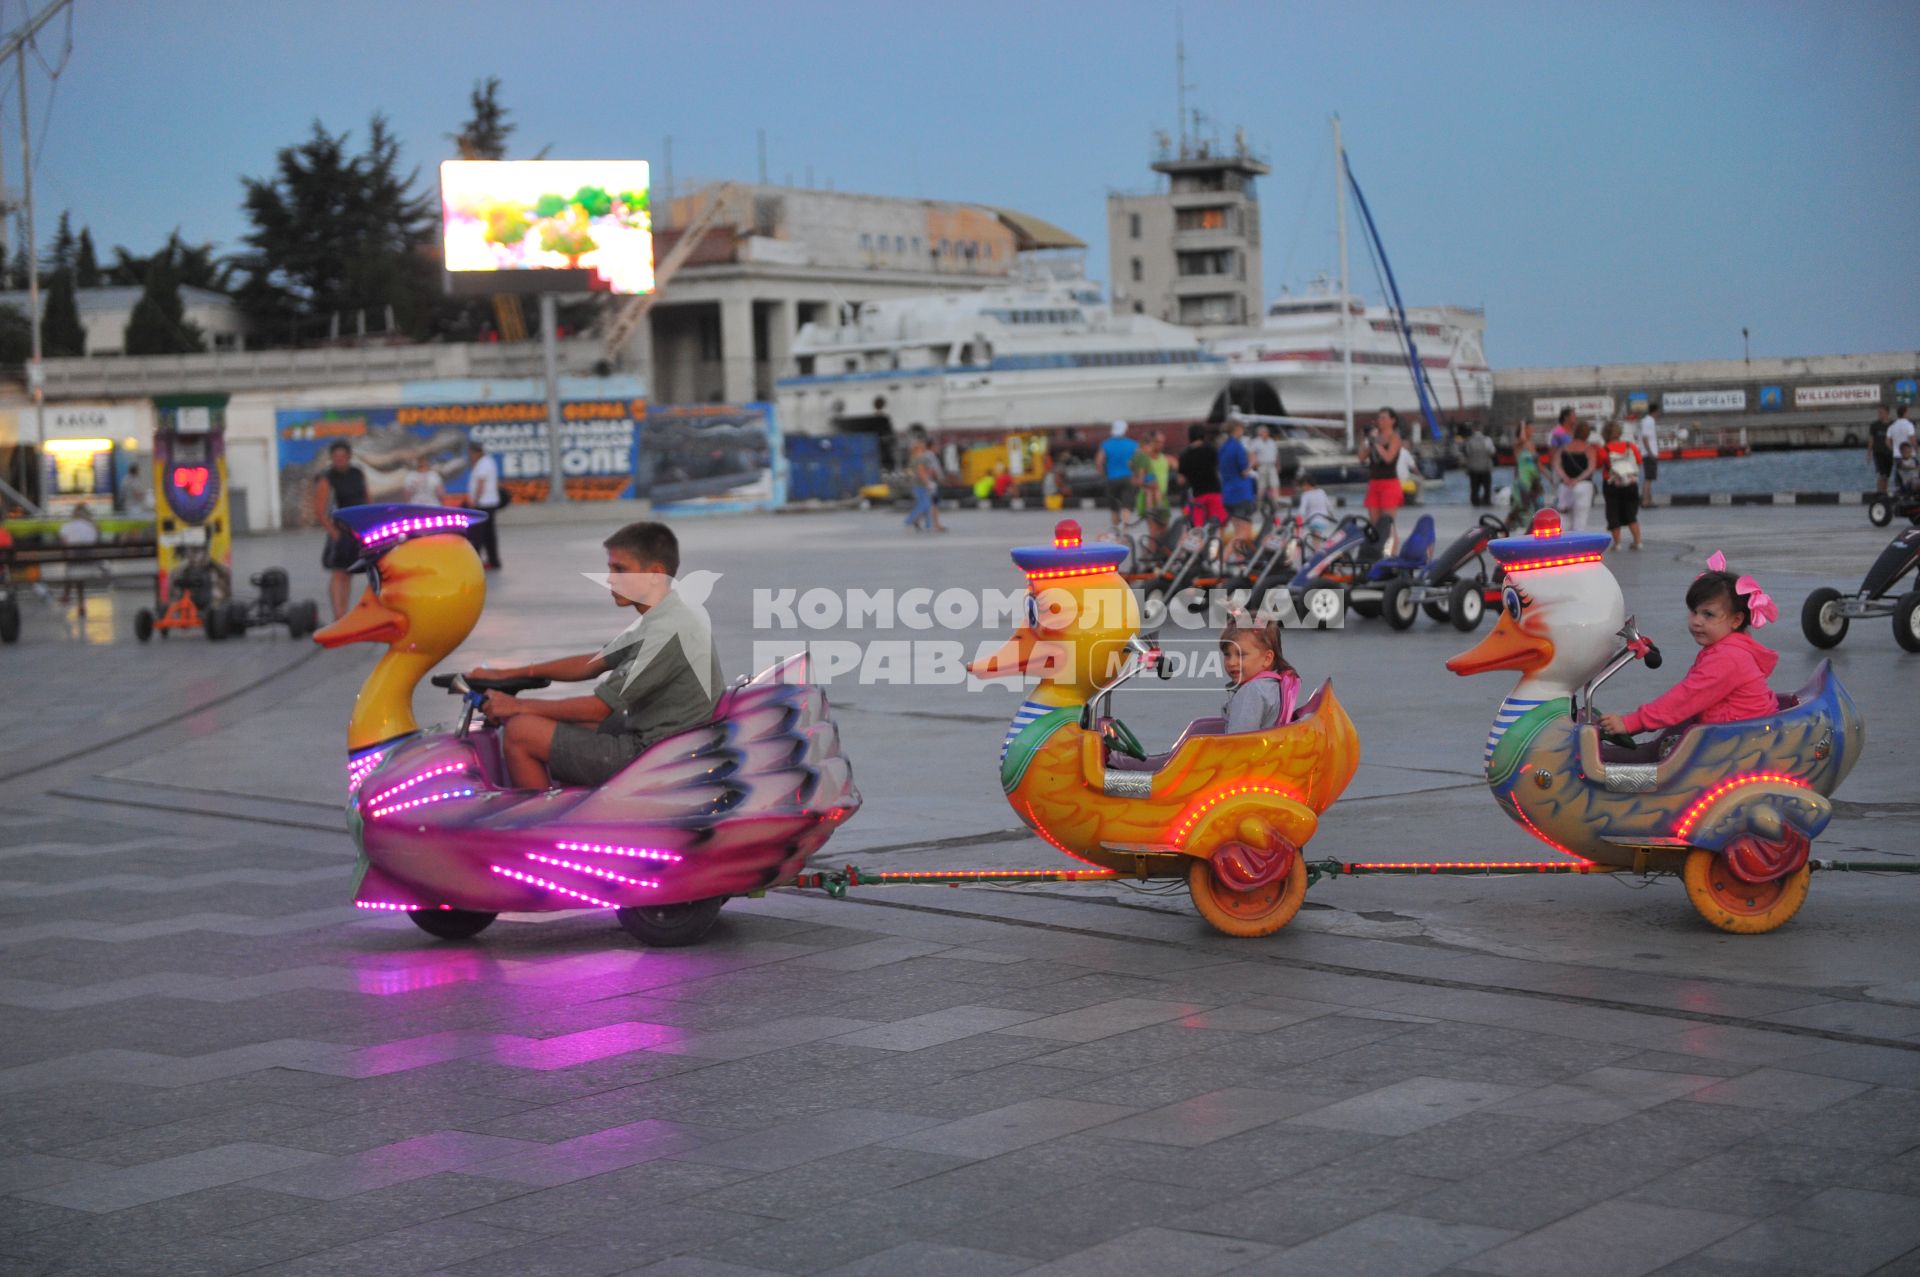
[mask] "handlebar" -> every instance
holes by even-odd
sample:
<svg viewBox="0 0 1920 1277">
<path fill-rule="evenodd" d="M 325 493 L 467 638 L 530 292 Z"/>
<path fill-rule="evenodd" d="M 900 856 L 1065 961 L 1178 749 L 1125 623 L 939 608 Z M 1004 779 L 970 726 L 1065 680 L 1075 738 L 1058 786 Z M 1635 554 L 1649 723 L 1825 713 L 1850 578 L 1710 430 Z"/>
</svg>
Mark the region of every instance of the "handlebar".
<svg viewBox="0 0 1920 1277">
<path fill-rule="evenodd" d="M 1649 669 L 1658 669 L 1664 661 L 1660 649 L 1638 632 L 1633 617 L 1628 617 L 1618 634 L 1625 644 L 1581 690 L 1579 703 L 1576 709 L 1576 721 L 1589 722 L 1598 720 L 1592 705 L 1594 695 L 1604 682 L 1635 659 L 1641 659 Z"/>
</svg>

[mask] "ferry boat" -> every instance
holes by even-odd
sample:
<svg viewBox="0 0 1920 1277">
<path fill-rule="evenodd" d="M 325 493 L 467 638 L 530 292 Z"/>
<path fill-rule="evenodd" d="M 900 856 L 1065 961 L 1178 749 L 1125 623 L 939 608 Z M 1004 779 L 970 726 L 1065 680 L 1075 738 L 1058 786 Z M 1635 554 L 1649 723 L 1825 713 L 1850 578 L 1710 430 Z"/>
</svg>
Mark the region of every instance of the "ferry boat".
<svg viewBox="0 0 1920 1277">
<path fill-rule="evenodd" d="M 1304 296 L 1281 295 L 1271 303 L 1260 329 L 1214 338 L 1209 348 L 1228 359 L 1233 378 L 1232 396 L 1237 407 L 1250 412 L 1301 417 L 1339 417 L 1345 412 L 1341 296 L 1325 279 L 1315 281 Z M 1407 317 L 1437 401 L 1434 407 L 1444 416 L 1470 421 L 1485 419 L 1492 405 L 1493 377 L 1484 352 L 1485 315 L 1479 310 L 1456 306 L 1408 307 Z M 1349 297 L 1346 330 L 1351 339 L 1354 406 L 1363 419 L 1385 406 L 1418 420 L 1420 404 L 1392 309 Z"/>
<path fill-rule="evenodd" d="M 1193 330 L 1138 314 L 1116 314 L 1102 302 L 1098 287 L 1085 279 L 1028 278 L 1001 287 L 872 301 L 844 308 L 837 324 L 808 323 L 794 337 L 792 374 L 779 379 L 775 388 L 780 421 L 788 434 L 872 433 L 889 453 L 893 437 L 921 427 L 937 443 L 1004 438 L 1005 434 L 1085 428 L 1104 432 L 1111 421 L 1127 420 L 1139 435 L 1219 417 L 1230 375 L 1227 358 L 1204 348 Z"/>
</svg>

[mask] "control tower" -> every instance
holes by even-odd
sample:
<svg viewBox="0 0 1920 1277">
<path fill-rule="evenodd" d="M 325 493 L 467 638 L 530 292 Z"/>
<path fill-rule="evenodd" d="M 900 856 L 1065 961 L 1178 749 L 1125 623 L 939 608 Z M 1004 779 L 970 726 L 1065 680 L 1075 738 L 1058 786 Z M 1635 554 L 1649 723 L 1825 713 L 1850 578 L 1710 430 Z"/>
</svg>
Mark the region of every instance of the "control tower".
<svg viewBox="0 0 1920 1277">
<path fill-rule="evenodd" d="M 1166 189 L 1149 194 L 1110 193 L 1108 203 L 1111 292 L 1116 310 L 1128 310 L 1195 327 L 1230 328 L 1257 325 L 1262 311 L 1262 276 L 1256 179 L 1272 170 L 1248 150 L 1243 134 L 1237 133 L 1231 151 L 1212 141 L 1183 136 L 1177 148 L 1163 136 L 1153 170 L 1166 176 Z"/>
</svg>

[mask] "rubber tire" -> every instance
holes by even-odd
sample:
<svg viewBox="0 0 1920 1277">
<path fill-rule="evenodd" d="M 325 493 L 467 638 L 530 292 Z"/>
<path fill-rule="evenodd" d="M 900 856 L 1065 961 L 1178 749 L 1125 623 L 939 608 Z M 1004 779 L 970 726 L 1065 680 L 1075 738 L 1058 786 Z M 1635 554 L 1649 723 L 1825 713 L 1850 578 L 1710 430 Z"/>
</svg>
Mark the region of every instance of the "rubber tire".
<svg viewBox="0 0 1920 1277">
<path fill-rule="evenodd" d="M 1381 615 L 1382 610 L 1380 600 L 1365 600 L 1348 596 L 1348 606 L 1351 611 L 1365 619 L 1378 619 Z"/>
<path fill-rule="evenodd" d="M 1920 653 L 1920 588 L 1901 595 L 1892 618 L 1896 640 L 1903 649 L 1909 652 Z"/>
<path fill-rule="evenodd" d="M 1140 606 L 1143 624 L 1149 624 L 1157 610 L 1159 614 L 1157 619 L 1163 624 L 1170 616 L 1170 608 L 1166 605 L 1167 593 L 1165 587 L 1156 585 L 1145 592 L 1141 597 Z M 1156 610 L 1156 599 L 1158 603 Z"/>
<path fill-rule="evenodd" d="M 1892 502 L 1884 496 L 1877 496 L 1868 502 L 1867 511 L 1870 524 L 1877 528 L 1889 526 L 1893 516 Z"/>
<path fill-rule="evenodd" d="M 473 938 L 495 921 L 498 913 L 462 910 L 421 909 L 408 911 L 407 916 L 424 932 L 440 939 L 457 941 Z"/>
<path fill-rule="evenodd" d="M 21 628 L 21 618 L 17 603 L 11 599 L 0 601 L 0 643 L 12 644 L 18 641 Z"/>
<path fill-rule="evenodd" d="M 137 640 L 142 643 L 146 643 L 152 638 L 154 631 L 154 614 L 148 609 L 142 608 L 135 613 L 133 625 L 134 633 Z"/>
<path fill-rule="evenodd" d="M 1448 618 L 1456 630 L 1468 633 L 1474 632 L 1480 627 L 1485 615 L 1485 599 L 1481 583 L 1473 581 L 1463 581 L 1455 584 L 1450 593 L 1448 608 Z"/>
<path fill-rule="evenodd" d="M 1839 602 L 1844 596 L 1837 590 L 1830 587 L 1823 587 L 1812 592 L 1803 603 L 1801 618 L 1803 634 L 1815 648 L 1830 649 L 1839 645 L 1846 635 L 1850 622 L 1848 617 L 1837 617 L 1838 627 L 1830 632 L 1823 625 L 1822 614 L 1829 605 Z"/>
<path fill-rule="evenodd" d="M 1720 931 L 1736 934 L 1762 934 L 1778 928 L 1794 916 L 1806 899 L 1812 866 L 1806 866 L 1771 883 L 1756 885 L 1744 883 L 1726 871 L 1720 855 L 1697 847 L 1689 851 L 1681 873 L 1690 903 L 1703 919 Z"/>
<path fill-rule="evenodd" d="M 229 633 L 226 610 L 223 606 L 210 606 L 203 613 L 203 626 L 206 637 L 211 641 L 216 642 L 224 641 Z"/>
<path fill-rule="evenodd" d="M 307 637 L 317 630 L 317 605 L 311 600 L 293 603 L 289 608 L 287 614 L 287 624 L 290 637 L 296 639 Z"/>
<path fill-rule="evenodd" d="M 616 916 L 621 926 L 634 940 L 653 948 L 683 947 L 698 943 L 713 927 L 727 898 L 718 896 L 685 903 L 661 906 L 641 906 L 618 909 Z"/>
<path fill-rule="evenodd" d="M 1429 601 L 1421 605 L 1422 609 L 1429 618 L 1438 623 L 1447 623 L 1450 618 L 1450 610 L 1448 604 L 1435 601 Z"/>
<path fill-rule="evenodd" d="M 1195 858 L 1188 867 L 1188 887 L 1195 907 L 1205 921 L 1224 934 L 1240 938 L 1250 938 L 1268 935 L 1280 930 L 1296 915 L 1305 899 L 1308 884 L 1304 853 L 1296 852 L 1292 868 L 1286 877 L 1266 887 L 1243 893 L 1230 891 L 1219 883 L 1209 860 Z"/>
<path fill-rule="evenodd" d="M 244 637 L 248 630 L 248 620 L 244 606 L 235 602 L 229 602 L 225 607 L 226 624 L 228 636 L 236 638 Z"/>
<path fill-rule="evenodd" d="M 1409 578 L 1399 577 L 1388 581 L 1384 587 L 1380 606 L 1382 614 L 1393 629 L 1403 631 L 1411 628 L 1417 622 L 1419 610 L 1412 600 L 1410 593 L 1412 583 Z"/>
</svg>

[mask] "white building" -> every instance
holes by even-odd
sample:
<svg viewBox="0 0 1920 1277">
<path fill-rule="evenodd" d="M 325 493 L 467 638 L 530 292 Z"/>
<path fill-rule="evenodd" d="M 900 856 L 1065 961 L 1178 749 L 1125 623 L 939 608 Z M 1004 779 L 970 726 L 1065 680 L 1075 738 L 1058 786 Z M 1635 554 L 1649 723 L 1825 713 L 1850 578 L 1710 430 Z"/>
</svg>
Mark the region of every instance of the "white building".
<svg viewBox="0 0 1920 1277">
<path fill-rule="evenodd" d="M 77 307 L 87 340 L 86 355 L 93 356 L 125 354 L 125 329 L 144 290 L 136 286 L 108 286 L 76 290 Z M 242 350 L 247 324 L 237 304 L 229 295 L 189 286 L 179 288 L 186 320 L 200 329 L 210 350 Z M 0 305 L 9 306 L 25 316 L 29 310 L 29 294 L 23 291 L 0 292 Z M 49 291 L 43 279 L 40 297 L 43 314 Z"/>
</svg>

